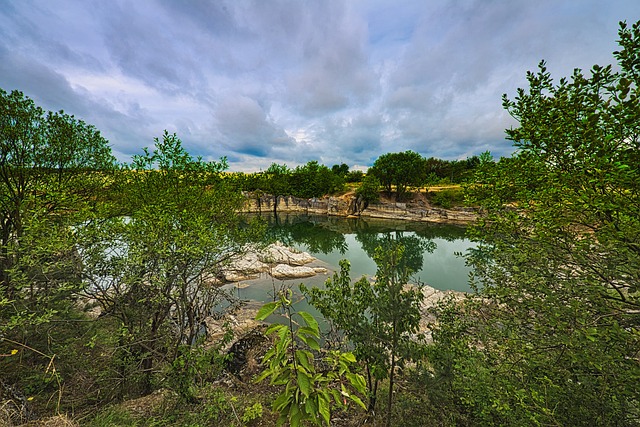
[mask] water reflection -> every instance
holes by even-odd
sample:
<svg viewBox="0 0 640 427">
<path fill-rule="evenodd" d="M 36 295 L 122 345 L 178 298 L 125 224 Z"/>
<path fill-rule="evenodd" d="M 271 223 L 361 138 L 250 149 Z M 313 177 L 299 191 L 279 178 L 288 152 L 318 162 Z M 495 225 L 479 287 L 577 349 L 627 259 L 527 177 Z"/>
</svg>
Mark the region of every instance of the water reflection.
<svg viewBox="0 0 640 427">
<path fill-rule="evenodd" d="M 268 225 L 266 237 L 269 242 L 279 241 L 288 246 L 296 246 L 303 245 L 308 248 L 309 252 L 326 254 L 337 251 L 342 254 L 346 254 L 349 249 L 343 233 L 331 229 L 327 227 L 323 227 L 319 217 L 312 217 L 305 215 L 295 215 L 270 214 L 262 217 Z"/>
<path fill-rule="evenodd" d="M 440 289 L 449 289 L 468 291 L 468 268 L 461 257 L 457 257 L 455 253 L 463 253 L 476 245 L 465 237 L 465 227 L 415 222 L 377 219 L 347 218 L 318 215 L 290 214 L 271 215 L 262 216 L 267 225 L 267 240 L 272 241 L 278 240 L 288 245 L 310 253 L 331 270 L 339 269 L 338 264 L 341 259 L 348 259 L 351 264 L 351 276 L 356 279 L 364 275 L 371 276 L 375 275 L 376 267 L 373 256 L 377 247 L 387 247 L 393 243 L 400 243 L 405 247 L 404 265 L 414 272 L 414 281 L 427 284 Z M 301 282 L 311 286 L 321 286 L 328 276 L 318 276 L 313 278 L 293 281 L 296 285 Z M 273 288 L 272 279 L 264 279 L 269 281 L 269 287 Z"/>
</svg>

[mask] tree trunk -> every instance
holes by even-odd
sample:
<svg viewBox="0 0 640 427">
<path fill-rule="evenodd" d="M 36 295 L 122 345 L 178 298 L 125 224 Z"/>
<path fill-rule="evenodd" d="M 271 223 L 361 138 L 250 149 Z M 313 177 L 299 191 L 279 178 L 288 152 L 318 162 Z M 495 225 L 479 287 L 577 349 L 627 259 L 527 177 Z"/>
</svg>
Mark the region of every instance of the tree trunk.
<svg viewBox="0 0 640 427">
<path fill-rule="evenodd" d="M 393 396 L 394 378 L 395 366 L 396 361 L 395 358 L 395 352 L 392 352 L 392 358 L 390 370 L 389 381 L 389 389 L 387 405 L 387 415 L 386 426 L 391 427 L 392 414 L 391 412 L 392 408 Z"/>
</svg>

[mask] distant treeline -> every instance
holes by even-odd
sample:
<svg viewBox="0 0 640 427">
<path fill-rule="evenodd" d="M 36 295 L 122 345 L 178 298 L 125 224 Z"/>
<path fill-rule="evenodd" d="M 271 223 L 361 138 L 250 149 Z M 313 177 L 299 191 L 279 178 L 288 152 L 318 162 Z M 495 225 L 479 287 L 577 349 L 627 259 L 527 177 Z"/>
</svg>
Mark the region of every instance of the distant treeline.
<svg viewBox="0 0 640 427">
<path fill-rule="evenodd" d="M 273 163 L 267 170 L 253 173 L 243 173 L 239 172 L 230 174 L 242 191 L 257 191 L 277 195 L 291 195 L 304 198 L 318 197 L 343 191 L 347 183 L 362 183 L 367 175 L 375 177 L 380 190 L 391 191 L 396 190 L 399 196 L 403 196 L 407 189 L 433 185 L 460 184 L 472 180 L 475 169 L 484 161 L 491 160 L 489 152 L 462 160 L 445 160 L 432 157 L 426 158 L 413 151 L 398 152 L 381 155 L 366 173 L 360 170 L 350 170 L 347 164 L 336 164 L 331 167 L 312 161 L 292 169 L 285 164 Z"/>
</svg>

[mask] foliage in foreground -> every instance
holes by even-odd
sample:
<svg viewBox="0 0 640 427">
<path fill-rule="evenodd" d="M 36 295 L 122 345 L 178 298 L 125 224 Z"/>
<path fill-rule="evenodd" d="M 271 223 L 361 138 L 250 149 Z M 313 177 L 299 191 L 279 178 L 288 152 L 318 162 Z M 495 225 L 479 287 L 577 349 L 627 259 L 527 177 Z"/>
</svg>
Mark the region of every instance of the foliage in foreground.
<svg viewBox="0 0 640 427">
<path fill-rule="evenodd" d="M 354 348 L 354 352 L 360 361 L 365 364 L 367 375 L 368 412 L 375 413 L 379 381 L 388 379 L 386 426 L 391 426 L 395 375 L 397 368 L 404 367 L 406 363 L 420 359 L 421 347 L 419 340 L 420 304 L 423 295 L 419 289 L 406 287 L 412 270 L 408 265 L 410 261 L 406 255 L 404 246 L 398 241 L 393 241 L 385 248 L 378 246 L 374 258 L 378 266 L 375 283 L 371 283 L 365 277 L 351 285 L 348 261 L 341 261 L 341 272 L 334 275 L 333 279 L 327 280 L 325 289 L 301 287 L 315 307 L 344 334 Z"/>
<path fill-rule="evenodd" d="M 351 372 L 356 361 L 354 354 L 347 352 L 331 351 L 327 353 L 321 363 L 323 368 L 319 368 L 316 356 L 321 350 L 319 325 L 315 318 L 307 312 L 299 311 L 294 314 L 304 322 L 294 326 L 293 313 L 291 309 L 291 291 L 280 294 L 279 300 L 264 305 L 256 316 L 256 320 L 264 320 L 278 309 L 284 310 L 288 324 L 273 324 L 267 329 L 266 334 L 277 336 L 274 345 L 265 355 L 263 361 L 265 368 L 263 372 L 258 378 L 259 382 L 269 377 L 271 385 L 285 386 L 273 403 L 271 408 L 280 415 L 276 425 L 282 425 L 288 421 L 292 427 L 297 427 L 306 421 L 316 425 L 331 425 L 331 408 L 335 406 L 342 408 L 347 408 L 347 399 L 364 408 L 364 404 L 355 392 L 363 394 L 365 390 L 365 379 L 359 374 Z"/>
<path fill-rule="evenodd" d="M 520 89 L 514 101 L 504 97 L 504 106 L 519 122 L 519 127 L 506 131 L 519 151 L 513 159 L 483 168 L 476 181 L 483 184 L 470 188 L 469 200 L 486 208 L 488 217 L 474 230 L 483 243 L 468 259 L 476 270 L 473 280 L 480 293 L 463 307 L 447 307 L 441 312 L 432 359 L 438 374 L 450 385 L 452 401 L 461 413 L 467 413 L 480 425 L 518 425 L 629 426 L 640 425 L 638 382 L 640 378 L 640 216 L 640 132 L 640 22 L 630 28 L 621 23 L 619 52 L 614 53 L 620 68 L 594 66 L 587 76 L 580 70 L 555 85 L 543 62 L 537 73 L 528 73 L 529 90 Z"/>
</svg>

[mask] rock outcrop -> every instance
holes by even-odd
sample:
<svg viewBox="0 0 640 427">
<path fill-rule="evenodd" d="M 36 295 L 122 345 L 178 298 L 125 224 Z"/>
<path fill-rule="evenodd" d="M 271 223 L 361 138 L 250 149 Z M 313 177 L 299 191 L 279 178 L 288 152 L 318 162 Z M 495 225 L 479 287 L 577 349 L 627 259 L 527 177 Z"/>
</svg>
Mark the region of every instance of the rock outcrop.
<svg viewBox="0 0 640 427">
<path fill-rule="evenodd" d="M 436 320 L 434 313 L 434 308 L 442 301 L 449 298 L 460 301 L 465 297 L 465 293 L 463 292 L 451 290 L 439 290 L 427 285 L 421 285 L 420 289 L 423 295 L 420 307 L 421 316 L 420 323 L 420 332 L 424 333 L 427 341 L 432 342 L 431 330 L 431 326 Z"/>
<path fill-rule="evenodd" d="M 317 268 L 302 266 L 294 266 L 283 264 L 277 264 L 270 272 L 271 276 L 277 279 L 281 280 L 303 278 L 315 276 L 317 274 L 327 274 L 327 268 Z"/>
<path fill-rule="evenodd" d="M 269 274 L 276 279 L 280 280 L 311 277 L 317 274 L 327 273 L 326 268 L 318 268 L 308 267 L 305 265 L 316 261 L 316 258 L 305 252 L 301 252 L 283 245 L 279 241 L 261 250 L 251 250 L 239 257 L 233 260 L 224 269 L 221 274 L 222 279 L 227 282 L 236 282 L 258 278 L 262 273 Z"/>
<path fill-rule="evenodd" d="M 350 217 L 354 216 L 376 218 L 394 219 L 440 223 L 468 224 L 476 220 L 478 214 L 476 209 L 467 207 L 458 207 L 446 209 L 433 206 L 423 200 L 418 200 L 405 203 L 400 203 L 389 201 L 365 204 L 353 195 L 347 195 L 339 197 L 331 197 L 304 199 L 291 196 L 280 196 L 276 199 L 268 194 L 260 197 L 254 197 L 247 193 L 243 211 L 251 213 L 265 213 L 274 211 L 274 204 L 277 203 L 276 212 L 291 213 L 299 212 L 309 214 L 318 214 Z"/>
</svg>

